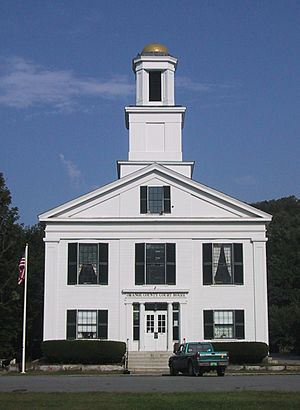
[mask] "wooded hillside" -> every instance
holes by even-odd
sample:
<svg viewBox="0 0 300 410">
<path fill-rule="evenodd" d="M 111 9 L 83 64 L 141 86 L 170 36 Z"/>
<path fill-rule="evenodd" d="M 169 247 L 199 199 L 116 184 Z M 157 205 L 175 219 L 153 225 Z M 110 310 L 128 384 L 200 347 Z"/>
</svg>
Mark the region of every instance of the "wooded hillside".
<svg viewBox="0 0 300 410">
<path fill-rule="evenodd" d="M 300 353 L 300 201 L 295 196 L 256 203 L 252 205 L 258 208 L 273 215 L 273 220 L 269 225 L 267 230 L 268 238 L 267 249 L 268 271 L 268 288 L 270 345 L 271 351 L 286 351 L 295 350 Z"/>
</svg>

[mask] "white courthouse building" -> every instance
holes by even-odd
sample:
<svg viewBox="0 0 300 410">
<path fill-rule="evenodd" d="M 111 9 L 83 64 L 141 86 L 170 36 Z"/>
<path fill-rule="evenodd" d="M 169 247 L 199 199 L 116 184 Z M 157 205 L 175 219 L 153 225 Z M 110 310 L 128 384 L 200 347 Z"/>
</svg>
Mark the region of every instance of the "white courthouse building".
<svg viewBox="0 0 300 410">
<path fill-rule="evenodd" d="M 38 217 L 45 225 L 45 273 L 44 340 L 71 339 L 107 339 L 127 342 L 130 351 L 172 351 L 174 342 L 184 339 L 194 341 L 256 341 L 268 343 L 267 285 L 266 262 L 266 224 L 271 220 L 271 216 L 244 203 L 193 180 L 194 161 L 184 161 L 182 157 L 182 133 L 186 108 L 175 104 L 174 83 L 177 61 L 163 45 L 150 44 L 132 61 L 136 80 L 136 104 L 125 108 L 125 121 L 129 134 L 129 146 L 128 161 L 117 161 L 118 180 L 44 213 Z"/>
</svg>

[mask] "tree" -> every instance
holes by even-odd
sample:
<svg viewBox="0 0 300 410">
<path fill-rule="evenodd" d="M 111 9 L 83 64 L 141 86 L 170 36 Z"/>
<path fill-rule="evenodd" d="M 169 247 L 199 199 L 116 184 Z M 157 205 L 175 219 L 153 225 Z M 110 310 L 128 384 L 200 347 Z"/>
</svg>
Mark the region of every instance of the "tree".
<svg viewBox="0 0 300 410">
<path fill-rule="evenodd" d="M 11 194 L 5 183 L 4 175 L 0 173 L 0 324 L 0 358 L 11 358 L 16 357 L 19 359 L 21 354 L 22 332 L 23 306 L 23 294 L 24 286 L 17 286 L 18 270 L 18 265 L 25 248 L 25 244 L 29 243 L 28 274 L 27 313 L 27 337 L 26 356 L 32 358 L 38 357 L 41 353 L 40 346 L 42 339 L 43 297 L 44 259 L 43 228 L 41 224 L 36 225 L 24 228 L 18 221 L 19 217 L 17 208 L 11 206 Z"/>
<path fill-rule="evenodd" d="M 44 244 L 43 240 L 44 232 L 44 228 L 41 223 L 24 229 L 25 239 L 29 246 L 28 279 L 27 330 L 27 354 L 32 360 L 41 356 L 41 344 L 43 337 L 43 319 L 44 285 Z"/>
<path fill-rule="evenodd" d="M 23 250 L 24 240 L 23 230 L 21 225 L 17 223 L 18 219 L 18 209 L 11 206 L 11 197 L 9 189 L 6 186 L 4 178 L 2 173 L 0 173 L 0 320 L 1 324 L 0 329 L 0 357 L 16 357 L 20 344 L 20 337 L 22 305 L 20 302 L 22 292 L 17 286 L 18 263 Z"/>
<path fill-rule="evenodd" d="M 254 204 L 258 208 L 273 215 L 273 219 L 267 229 L 268 240 L 267 245 L 268 275 L 268 290 L 270 329 L 270 342 L 271 350 L 275 351 L 282 350 L 296 350 L 300 351 L 300 276 L 300 201 L 296 197 L 292 196 L 291 197 L 283 198 L 276 200 L 266 201 Z"/>
</svg>

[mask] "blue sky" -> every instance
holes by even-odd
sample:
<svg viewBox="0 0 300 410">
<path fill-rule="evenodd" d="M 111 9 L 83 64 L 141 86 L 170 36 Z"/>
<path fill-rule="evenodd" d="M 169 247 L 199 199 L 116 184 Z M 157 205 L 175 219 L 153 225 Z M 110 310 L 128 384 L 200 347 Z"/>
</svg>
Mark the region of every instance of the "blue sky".
<svg viewBox="0 0 300 410">
<path fill-rule="evenodd" d="M 128 135 L 124 121 L 124 105 L 134 104 L 134 76 L 131 70 L 131 60 L 149 42 L 159 42 L 167 46 L 171 54 L 179 59 L 177 72 L 176 103 L 188 107 L 183 135 L 184 160 L 196 160 L 194 179 L 246 202 L 250 202 L 292 195 L 299 196 L 300 110 L 300 2 L 288 0 L 276 1 L 197 0 L 193 1 L 77 0 L 0 0 L 0 166 L 13 197 L 13 205 L 19 207 L 20 221 L 27 225 L 36 223 L 38 214 L 116 179 L 116 160 L 127 159 Z"/>
</svg>

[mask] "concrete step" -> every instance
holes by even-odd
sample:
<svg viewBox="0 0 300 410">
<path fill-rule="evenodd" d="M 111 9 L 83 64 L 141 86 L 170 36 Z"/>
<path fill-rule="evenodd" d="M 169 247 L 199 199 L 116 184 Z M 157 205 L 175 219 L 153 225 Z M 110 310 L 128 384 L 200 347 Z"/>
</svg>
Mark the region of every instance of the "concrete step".
<svg viewBox="0 0 300 410">
<path fill-rule="evenodd" d="M 165 374 L 169 372 L 168 364 L 168 360 L 172 353 L 170 352 L 146 352 L 128 352 L 128 369 L 133 373 L 161 374 Z"/>
<path fill-rule="evenodd" d="M 129 364 L 128 362 L 128 367 L 130 367 L 132 369 L 167 369 L 168 367 L 168 365 L 159 363 L 158 364 L 154 366 L 150 363 L 143 363 L 139 364 L 135 363 Z"/>
</svg>

